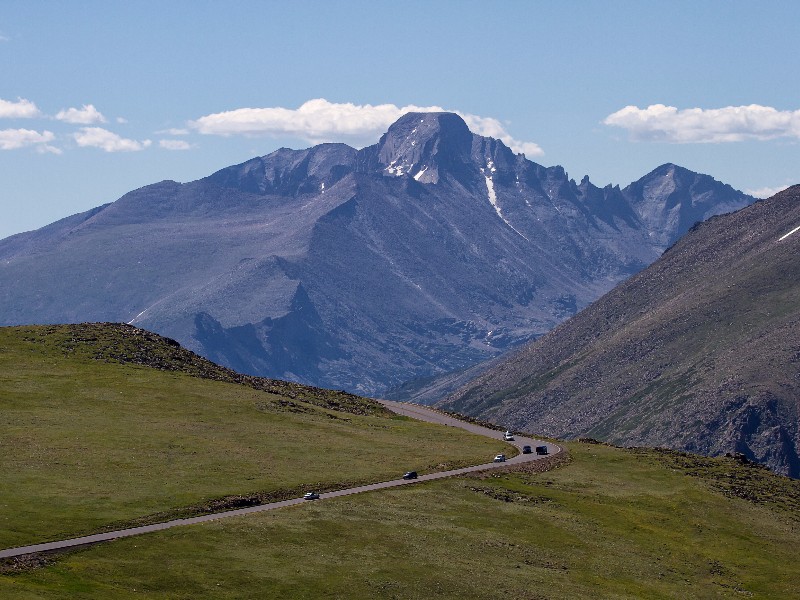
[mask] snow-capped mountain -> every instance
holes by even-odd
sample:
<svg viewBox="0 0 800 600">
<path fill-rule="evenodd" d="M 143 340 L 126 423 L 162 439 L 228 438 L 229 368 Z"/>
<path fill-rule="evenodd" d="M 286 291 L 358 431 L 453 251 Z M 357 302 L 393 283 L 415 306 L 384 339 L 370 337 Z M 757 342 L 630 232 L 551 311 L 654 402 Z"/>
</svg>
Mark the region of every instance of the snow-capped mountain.
<svg viewBox="0 0 800 600">
<path fill-rule="evenodd" d="M 187 184 L 165 181 L 130 192 L 117 201 L 0 242 L 0 324 L 123 320 L 171 337 L 203 355 L 241 371 L 374 395 L 414 378 L 457 370 L 497 355 L 548 330 L 654 260 L 699 218 L 747 205 L 754 199 L 710 178 L 667 164 L 627 187 L 596 187 L 585 177 L 578 185 L 560 166 L 546 168 L 510 151 L 501 141 L 472 134 L 459 116 L 447 113 L 409 113 L 393 124 L 376 145 L 359 150 L 340 144 L 323 144 L 303 151 L 282 149 Z"/>
</svg>

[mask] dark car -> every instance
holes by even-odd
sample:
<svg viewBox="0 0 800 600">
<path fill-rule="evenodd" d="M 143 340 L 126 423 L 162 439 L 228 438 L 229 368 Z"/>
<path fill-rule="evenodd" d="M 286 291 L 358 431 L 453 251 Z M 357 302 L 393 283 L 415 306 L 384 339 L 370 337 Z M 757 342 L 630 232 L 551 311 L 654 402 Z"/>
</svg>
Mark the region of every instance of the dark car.
<svg viewBox="0 0 800 600">
<path fill-rule="evenodd" d="M 409 471 L 404 474 L 402 478 L 405 480 L 408 480 L 417 479 L 418 475 L 416 471 Z"/>
<path fill-rule="evenodd" d="M 525 454 L 530 454 L 532 453 L 532 449 L 530 445 L 524 445 L 522 448 L 522 453 Z"/>
<path fill-rule="evenodd" d="M 319 494 L 315 492 L 307 492 L 303 497 L 303 499 L 308 500 L 315 500 L 320 498 Z"/>
<path fill-rule="evenodd" d="M 548 454 L 548 450 L 547 446 L 537 446 L 536 449 L 536 454 L 539 455 L 546 455 Z"/>
</svg>

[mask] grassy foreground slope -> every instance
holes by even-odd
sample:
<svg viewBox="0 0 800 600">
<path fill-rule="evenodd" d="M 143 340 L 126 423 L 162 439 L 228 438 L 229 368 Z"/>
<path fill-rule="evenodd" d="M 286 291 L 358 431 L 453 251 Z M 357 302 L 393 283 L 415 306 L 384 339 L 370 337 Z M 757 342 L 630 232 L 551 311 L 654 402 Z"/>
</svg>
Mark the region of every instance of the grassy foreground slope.
<svg viewBox="0 0 800 600">
<path fill-rule="evenodd" d="M 283 510 L 166 531 L 69 553 L 42 568 L 0 576 L 0 597 L 25 600 L 37 598 L 440 598 L 611 599 L 634 598 L 798 598 L 800 567 L 796 555 L 800 533 L 800 483 L 733 460 L 570 443 L 572 463 L 544 474 L 512 473 L 453 479 L 297 506 Z"/>
<path fill-rule="evenodd" d="M 343 393 L 242 376 L 203 360 L 166 339 L 129 326 L 105 324 L 0 328 L 0 548 L 48 541 L 111 528 L 228 507 L 259 503 L 262 499 L 300 496 L 303 490 L 334 488 L 353 482 L 378 481 L 395 478 L 406 469 L 438 470 L 447 465 L 484 462 L 500 449 L 498 443 L 451 428 L 434 427 L 391 414 L 375 402 Z"/>
</svg>

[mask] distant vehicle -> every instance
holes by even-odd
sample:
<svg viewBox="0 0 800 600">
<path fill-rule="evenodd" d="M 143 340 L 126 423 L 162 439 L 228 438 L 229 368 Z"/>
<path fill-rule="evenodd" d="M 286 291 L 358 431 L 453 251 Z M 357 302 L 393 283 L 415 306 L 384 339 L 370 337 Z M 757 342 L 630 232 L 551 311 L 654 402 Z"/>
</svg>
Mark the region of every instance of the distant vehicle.
<svg viewBox="0 0 800 600">
<path fill-rule="evenodd" d="M 532 449 L 530 445 L 524 445 L 522 448 L 522 453 L 525 454 L 530 454 L 532 453 Z"/>
<path fill-rule="evenodd" d="M 505 441 L 514 441 L 514 439 L 515 439 L 513 435 L 510 431 L 506 431 L 503 436 Z"/>
<path fill-rule="evenodd" d="M 547 446 L 537 446 L 536 449 L 536 454 L 539 455 L 546 455 L 548 454 L 548 450 Z"/>
<path fill-rule="evenodd" d="M 505 454 L 499 454 L 494 457 L 494 462 L 504 462 L 506 461 L 506 457 Z"/>
<path fill-rule="evenodd" d="M 304 500 L 315 500 L 320 498 L 319 494 L 315 492 L 307 492 L 303 497 Z"/>
<path fill-rule="evenodd" d="M 409 471 L 404 474 L 402 478 L 405 480 L 408 480 L 417 479 L 418 475 L 416 471 Z"/>
</svg>

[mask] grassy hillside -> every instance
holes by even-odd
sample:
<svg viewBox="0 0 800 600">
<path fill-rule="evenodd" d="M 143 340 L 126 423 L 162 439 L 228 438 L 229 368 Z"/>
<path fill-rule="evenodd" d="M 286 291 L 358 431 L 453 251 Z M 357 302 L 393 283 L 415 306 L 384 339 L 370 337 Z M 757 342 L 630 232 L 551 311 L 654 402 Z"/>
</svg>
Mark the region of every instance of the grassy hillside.
<svg viewBox="0 0 800 600">
<path fill-rule="evenodd" d="M 521 598 L 542 600 L 572 598 L 798 598 L 800 571 L 796 553 L 800 536 L 800 483 L 730 459 L 708 459 L 666 452 L 620 449 L 597 444 L 569 443 L 571 463 L 546 473 L 511 473 L 453 479 L 310 504 L 282 510 L 137 537 L 65 554 L 39 568 L 0 576 L 0 597 L 24 600 L 36 598 L 171 598 Z"/>
<path fill-rule="evenodd" d="M 343 393 L 242 376 L 207 362 L 164 338 L 124 325 L 95 324 L 87 325 L 0 328 L 0 548 L 42 542 L 122 526 L 297 495 L 308 489 L 330 489 L 352 483 L 393 479 L 407 469 L 438 470 L 448 465 L 483 462 L 504 445 L 451 428 L 435 427 L 392 415 L 375 402 Z"/>
<path fill-rule="evenodd" d="M 793 598 L 800 587 L 800 566 L 795 559 L 800 535 L 800 483 L 734 459 L 712 459 L 666 451 L 616 448 L 594 443 L 569 443 L 569 459 L 548 473 L 510 472 L 463 477 L 301 505 L 285 509 L 175 529 L 33 559 L 0 561 L 0 599 L 198 598 L 628 598 Z M 107 525 L 146 521 L 350 483 L 391 477 L 408 468 L 420 470 L 485 459 L 499 444 L 449 428 L 430 426 L 387 414 L 376 403 L 336 392 L 289 386 L 263 380 L 240 380 L 157 336 L 121 325 L 0 328 L 0 457 L 0 545 L 4 547 L 103 529 Z"/>
</svg>

